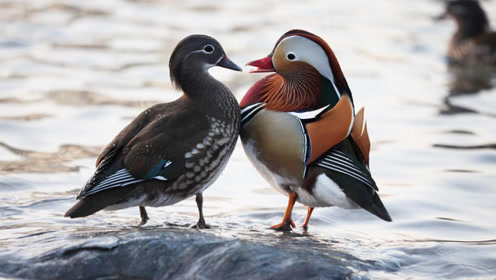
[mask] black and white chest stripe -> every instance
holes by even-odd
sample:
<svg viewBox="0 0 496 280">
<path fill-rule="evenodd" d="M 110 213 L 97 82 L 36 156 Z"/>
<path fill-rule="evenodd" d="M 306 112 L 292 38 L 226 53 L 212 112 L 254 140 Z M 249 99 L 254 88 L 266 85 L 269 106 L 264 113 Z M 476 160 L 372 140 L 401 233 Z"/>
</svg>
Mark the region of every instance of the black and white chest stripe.
<svg viewBox="0 0 496 280">
<path fill-rule="evenodd" d="M 240 113 L 241 115 L 241 126 L 242 126 L 250 121 L 257 113 L 263 109 L 266 104 L 267 103 L 258 102 L 260 103 L 255 103 L 242 108 Z"/>
</svg>

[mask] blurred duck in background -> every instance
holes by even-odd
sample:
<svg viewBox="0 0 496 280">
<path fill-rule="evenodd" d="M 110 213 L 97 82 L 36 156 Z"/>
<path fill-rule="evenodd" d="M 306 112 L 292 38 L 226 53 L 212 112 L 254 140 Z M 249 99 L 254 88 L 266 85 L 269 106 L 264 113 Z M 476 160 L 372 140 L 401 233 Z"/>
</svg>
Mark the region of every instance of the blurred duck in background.
<svg viewBox="0 0 496 280">
<path fill-rule="evenodd" d="M 469 112 L 464 108 L 460 108 L 451 104 L 450 97 L 468 94 L 472 94 L 493 88 L 496 84 L 496 32 L 490 30 L 490 26 L 488 18 L 478 1 L 472 0 L 454 0 L 446 2 L 445 13 L 435 18 L 438 20 L 449 18 L 453 18 L 457 25 L 457 29 L 452 38 L 448 50 L 448 56 L 449 90 L 449 95 L 445 99 L 445 106 L 441 112 L 443 114 L 450 114 L 464 112 Z"/>
<path fill-rule="evenodd" d="M 490 30 L 490 26 L 488 18 L 478 1 L 472 0 L 454 0 L 446 2 L 446 11 L 437 18 L 440 19 L 450 18 L 454 19 L 457 25 L 457 29 L 452 38 L 449 46 L 448 53 L 451 62 L 459 63 L 472 66 L 481 65 L 491 65 L 496 67 L 496 32 Z"/>
</svg>

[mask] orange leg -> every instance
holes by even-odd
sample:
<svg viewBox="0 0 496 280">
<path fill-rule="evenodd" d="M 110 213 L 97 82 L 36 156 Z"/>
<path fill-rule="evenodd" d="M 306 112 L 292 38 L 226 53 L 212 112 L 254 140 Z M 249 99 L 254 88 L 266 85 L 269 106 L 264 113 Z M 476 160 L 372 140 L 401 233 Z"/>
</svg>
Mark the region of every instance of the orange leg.
<svg viewBox="0 0 496 280">
<path fill-rule="evenodd" d="M 283 219 L 281 223 L 270 227 L 273 229 L 283 231 L 289 231 L 293 228 L 295 227 L 295 223 L 292 220 L 291 216 L 293 207 L 295 203 L 297 198 L 297 194 L 294 192 L 290 192 L 288 196 L 289 198 L 288 205 L 285 212 Z"/>
<path fill-rule="evenodd" d="M 303 225 L 302 226 L 305 230 L 308 229 L 308 224 L 312 213 L 314 209 L 315 208 L 309 207 L 308 208 L 307 215 Z"/>
</svg>

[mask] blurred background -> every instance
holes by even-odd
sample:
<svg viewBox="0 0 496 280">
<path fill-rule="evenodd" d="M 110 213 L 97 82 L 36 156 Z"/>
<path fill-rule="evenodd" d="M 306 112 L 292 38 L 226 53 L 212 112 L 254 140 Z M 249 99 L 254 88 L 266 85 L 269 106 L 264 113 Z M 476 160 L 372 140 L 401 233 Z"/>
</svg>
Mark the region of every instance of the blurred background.
<svg viewBox="0 0 496 280">
<path fill-rule="evenodd" d="M 496 103 L 496 72 L 477 68 L 449 67 L 446 58 L 449 41 L 457 26 L 451 19 L 439 22 L 432 20 L 444 11 L 444 2 L 434 0 L 262 1 L 134 0 L 59 0 L 0 0 L 0 248 L 6 252 L 34 254 L 54 245 L 42 237 L 45 232 L 56 232 L 61 236 L 77 231 L 121 230 L 139 224 L 138 208 L 132 208 L 114 212 L 101 212 L 84 219 L 68 220 L 62 215 L 75 201 L 76 194 L 93 172 L 96 158 L 103 147 L 128 123 L 149 105 L 175 100 L 181 94 L 172 88 L 169 80 L 168 59 L 175 45 L 188 34 L 209 34 L 222 44 L 228 56 L 239 65 L 266 56 L 283 33 L 294 28 L 304 29 L 323 37 L 335 52 L 352 91 L 357 109 L 365 105 L 372 147 L 370 167 L 384 203 L 393 219 L 393 223 L 386 223 L 363 210 L 315 209 L 306 236 L 297 228 L 294 234 L 311 239 L 316 249 L 337 248 L 362 260 L 373 262 L 377 270 L 362 272 L 366 276 L 378 278 L 493 278 L 496 274 Z M 288 200 L 269 186 L 249 163 L 239 142 L 230 162 L 220 178 L 204 193 L 206 222 L 214 226 L 208 233 L 260 242 L 283 235 L 266 229 L 281 220 Z M 182 227 L 196 222 L 198 212 L 193 198 L 173 206 L 148 209 L 150 220 L 146 227 Z M 246 66 L 243 73 L 216 68 L 210 73 L 230 88 L 240 101 L 249 86 L 265 75 L 248 73 Z M 482 4 L 496 29 L 496 3 L 483 0 Z M 293 213 L 296 224 L 302 225 L 306 213 L 305 207 L 298 203 Z"/>
</svg>

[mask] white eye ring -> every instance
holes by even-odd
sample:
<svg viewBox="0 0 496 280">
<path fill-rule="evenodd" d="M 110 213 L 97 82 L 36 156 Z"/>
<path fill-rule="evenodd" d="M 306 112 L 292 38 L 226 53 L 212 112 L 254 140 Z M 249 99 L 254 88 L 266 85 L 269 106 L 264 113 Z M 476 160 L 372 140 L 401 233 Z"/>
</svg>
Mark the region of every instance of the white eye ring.
<svg viewBox="0 0 496 280">
<path fill-rule="evenodd" d="M 203 50 L 205 53 L 210 54 L 214 52 L 215 50 L 215 48 L 211 45 L 209 44 L 204 46 Z"/>
<path fill-rule="evenodd" d="M 286 54 L 286 56 L 288 60 L 292 61 L 296 59 L 296 55 L 294 53 L 290 52 Z"/>
</svg>

